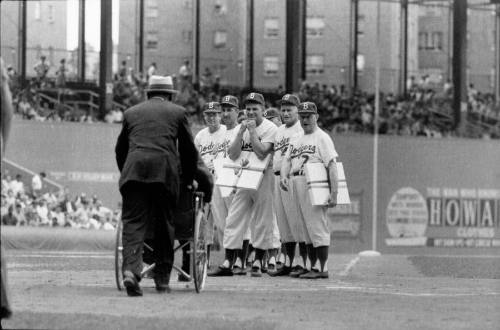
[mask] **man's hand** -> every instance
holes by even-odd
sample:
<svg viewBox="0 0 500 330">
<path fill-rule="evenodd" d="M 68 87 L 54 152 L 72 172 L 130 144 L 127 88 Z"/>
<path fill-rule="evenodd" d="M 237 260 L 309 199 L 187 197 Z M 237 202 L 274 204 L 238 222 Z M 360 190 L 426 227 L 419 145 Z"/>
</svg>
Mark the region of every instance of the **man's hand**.
<svg viewBox="0 0 500 330">
<path fill-rule="evenodd" d="M 240 125 L 241 125 L 240 128 L 240 132 L 238 133 L 242 134 L 244 133 L 244 132 L 247 128 L 247 120 L 243 120 Z"/>
<path fill-rule="evenodd" d="M 289 179 L 287 177 L 284 177 L 280 178 L 280 188 L 285 191 L 288 191 L 289 183 Z"/>
<path fill-rule="evenodd" d="M 256 126 L 256 121 L 252 119 L 248 119 L 247 121 L 246 119 L 246 127 L 247 127 L 249 131 L 251 131 L 255 130 Z"/>
<path fill-rule="evenodd" d="M 328 207 L 331 208 L 335 207 L 337 204 L 337 191 L 332 191 L 329 197 L 328 202 Z"/>
</svg>

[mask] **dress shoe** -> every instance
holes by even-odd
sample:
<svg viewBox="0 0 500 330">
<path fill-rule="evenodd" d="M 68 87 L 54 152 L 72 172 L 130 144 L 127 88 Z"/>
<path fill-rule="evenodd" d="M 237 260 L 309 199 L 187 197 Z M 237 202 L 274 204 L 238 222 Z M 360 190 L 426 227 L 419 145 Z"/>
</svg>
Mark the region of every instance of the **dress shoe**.
<svg viewBox="0 0 500 330">
<path fill-rule="evenodd" d="M 165 292 L 169 293 L 170 292 L 169 281 L 169 276 L 165 277 L 158 277 L 158 276 L 154 278 L 155 287 L 158 292 Z"/>
<path fill-rule="evenodd" d="M 138 296 L 142 296 L 143 294 L 142 290 L 139 285 L 139 283 L 136 277 L 131 271 L 127 270 L 123 272 L 123 285 L 125 286 L 127 293 L 127 295 L 133 297 Z"/>
<path fill-rule="evenodd" d="M 272 277 L 279 276 L 288 276 L 291 272 L 292 268 L 288 266 L 283 266 L 272 272 L 270 271 L 269 270 L 268 275 Z"/>
<path fill-rule="evenodd" d="M 233 270 L 227 267 L 219 266 L 218 268 L 208 274 L 208 276 L 214 277 L 223 276 L 232 276 L 234 275 Z"/>
<path fill-rule="evenodd" d="M 290 273 L 290 277 L 297 278 L 302 275 L 308 272 L 306 269 L 300 266 L 295 266 Z"/>
</svg>

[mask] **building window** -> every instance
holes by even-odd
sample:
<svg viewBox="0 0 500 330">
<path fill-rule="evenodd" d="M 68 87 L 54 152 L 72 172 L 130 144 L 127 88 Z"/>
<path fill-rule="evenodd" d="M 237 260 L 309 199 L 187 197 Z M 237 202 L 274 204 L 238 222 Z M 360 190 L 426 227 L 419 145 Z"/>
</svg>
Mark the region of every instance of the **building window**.
<svg viewBox="0 0 500 330">
<path fill-rule="evenodd" d="M 319 38 L 323 36 L 325 27 L 325 23 L 323 18 L 319 17 L 310 17 L 306 18 L 306 33 L 308 38 Z"/>
<path fill-rule="evenodd" d="M 157 0 L 149 0 L 146 2 L 146 6 L 145 15 L 147 18 L 154 18 L 158 17 L 159 14 L 158 9 L 158 5 Z"/>
<path fill-rule="evenodd" d="M 156 31 L 148 31 L 146 37 L 146 48 L 152 50 L 156 50 L 158 47 L 158 32 Z"/>
<path fill-rule="evenodd" d="M 214 9 L 216 14 L 223 15 L 227 13 L 227 0 L 216 0 L 215 2 Z"/>
<path fill-rule="evenodd" d="M 432 38 L 431 49 L 436 50 L 442 50 L 443 48 L 443 33 L 441 32 L 433 32 L 432 34 Z"/>
<path fill-rule="evenodd" d="M 319 75 L 324 73 L 324 56 L 322 55 L 308 55 L 306 58 L 306 73 L 309 75 Z"/>
<path fill-rule="evenodd" d="M 184 1 L 183 5 L 184 9 L 192 9 L 192 1 L 194 0 L 184 0 Z"/>
<path fill-rule="evenodd" d="M 34 16 L 36 20 L 40 20 L 41 18 L 41 1 L 36 1 L 34 4 Z"/>
<path fill-rule="evenodd" d="M 225 31 L 215 31 L 214 36 L 214 47 L 217 48 L 225 48 L 227 43 L 227 32 Z"/>
<path fill-rule="evenodd" d="M 421 50 L 443 50 L 443 33 L 441 32 L 420 32 L 419 34 L 419 38 L 418 49 Z"/>
<path fill-rule="evenodd" d="M 264 21 L 264 37 L 267 38 L 278 38 L 279 36 L 279 22 L 277 18 L 266 18 Z"/>
<path fill-rule="evenodd" d="M 53 5 L 48 5 L 48 21 L 49 23 L 53 23 L 55 19 L 55 9 Z"/>
<path fill-rule="evenodd" d="M 279 66 L 279 58 L 276 56 L 265 56 L 264 59 L 264 75 L 269 76 L 274 76 L 278 74 Z"/>
<path fill-rule="evenodd" d="M 183 42 L 188 43 L 192 42 L 193 35 L 192 30 L 183 30 L 182 33 Z"/>
</svg>

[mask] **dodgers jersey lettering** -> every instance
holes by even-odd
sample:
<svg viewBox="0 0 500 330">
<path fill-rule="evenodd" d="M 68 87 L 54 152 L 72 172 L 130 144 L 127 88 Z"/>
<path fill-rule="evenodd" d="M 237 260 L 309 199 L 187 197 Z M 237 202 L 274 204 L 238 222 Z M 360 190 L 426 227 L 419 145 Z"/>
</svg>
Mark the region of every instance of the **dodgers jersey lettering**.
<svg viewBox="0 0 500 330">
<path fill-rule="evenodd" d="M 256 128 L 257 135 L 260 142 L 265 143 L 274 143 L 275 136 L 277 129 L 276 125 L 275 125 L 269 120 L 264 118 L 262 123 L 258 126 Z M 242 151 L 249 151 L 253 152 L 253 147 L 250 138 L 250 134 L 247 129 L 243 134 L 242 143 Z"/>
<path fill-rule="evenodd" d="M 326 168 L 330 162 L 330 161 L 338 157 L 338 156 L 331 138 L 328 134 L 319 128 L 317 128 L 313 133 L 304 135 L 294 141 L 290 142 L 289 148 L 287 154 L 287 159 L 291 160 L 291 173 L 300 172 L 304 170 L 304 164 L 308 162 L 311 163 L 323 163 Z"/>
<path fill-rule="evenodd" d="M 290 142 L 297 139 L 303 135 L 303 130 L 299 121 L 298 120 L 295 124 L 290 127 L 286 127 L 285 123 L 278 128 L 275 137 L 274 147 L 273 164 L 273 172 L 277 172 L 281 170 L 282 160 L 286 155 L 289 147 Z"/>
<path fill-rule="evenodd" d="M 201 157 L 205 164 L 210 170 L 214 170 L 213 160 L 217 158 L 224 157 L 226 156 L 228 145 L 227 147 L 225 136 L 226 138 L 226 127 L 222 124 L 219 129 L 215 133 L 210 133 L 209 128 L 207 127 L 201 130 L 196 136 L 194 142 L 199 152 Z"/>
</svg>

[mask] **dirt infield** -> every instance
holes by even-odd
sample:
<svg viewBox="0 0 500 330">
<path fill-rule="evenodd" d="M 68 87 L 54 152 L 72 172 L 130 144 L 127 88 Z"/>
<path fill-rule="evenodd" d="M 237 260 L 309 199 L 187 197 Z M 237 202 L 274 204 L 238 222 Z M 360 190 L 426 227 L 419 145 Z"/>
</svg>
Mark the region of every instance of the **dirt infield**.
<svg viewBox="0 0 500 330">
<path fill-rule="evenodd" d="M 87 252 L 15 251 L 11 250 L 7 252 L 11 299 L 14 307 L 14 317 L 3 322 L 5 328 L 124 329 L 237 329 L 421 329 L 497 329 L 500 322 L 500 281 L 496 275 L 500 269 L 500 257 L 472 257 L 475 266 L 457 278 L 436 270 L 442 265 L 448 269 L 457 262 L 463 263 L 460 257 L 429 257 L 423 261 L 403 256 L 387 255 L 371 258 L 348 255 L 332 255 L 329 264 L 331 278 L 319 281 L 267 277 L 255 278 L 248 277 L 208 278 L 205 290 L 197 295 L 191 286 L 182 285 L 172 276 L 172 294 L 157 294 L 151 280 L 143 280 L 144 298 L 128 298 L 125 293 L 117 290 L 114 283 L 113 260 L 111 253 Z M 432 271 L 425 272 L 426 266 L 426 262 L 432 264 Z"/>
</svg>

